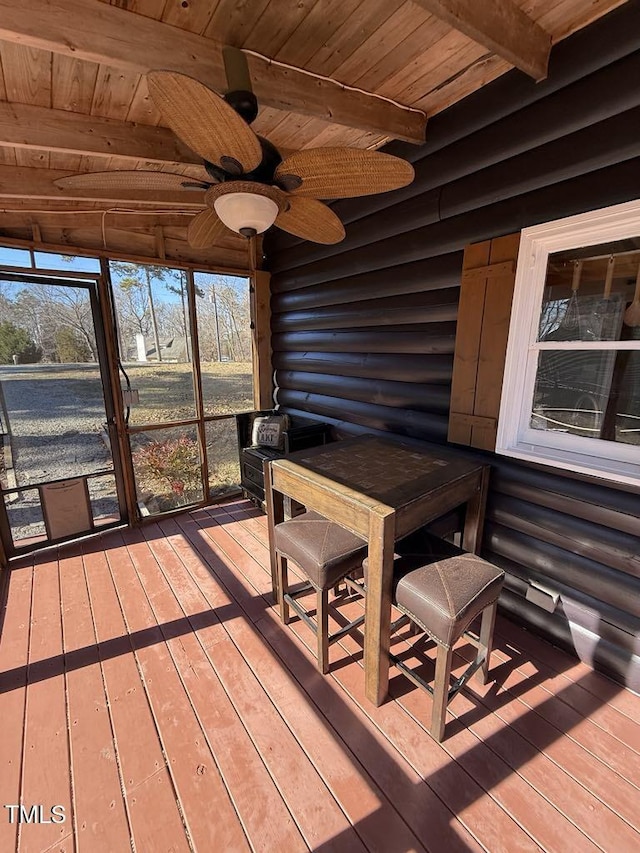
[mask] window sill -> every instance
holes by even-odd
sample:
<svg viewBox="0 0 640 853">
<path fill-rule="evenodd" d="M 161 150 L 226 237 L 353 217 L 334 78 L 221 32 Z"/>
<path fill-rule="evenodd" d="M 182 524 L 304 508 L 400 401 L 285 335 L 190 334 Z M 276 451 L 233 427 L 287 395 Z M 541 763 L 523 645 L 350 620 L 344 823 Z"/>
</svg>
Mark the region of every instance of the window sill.
<svg viewBox="0 0 640 853">
<path fill-rule="evenodd" d="M 640 463 L 617 462 L 583 454 L 564 451 L 556 451 L 547 447 L 537 447 L 533 445 L 524 443 L 516 446 L 496 447 L 497 454 L 537 464 L 549 469 L 558 469 L 606 481 L 606 484 L 638 488 L 640 487 Z"/>
</svg>

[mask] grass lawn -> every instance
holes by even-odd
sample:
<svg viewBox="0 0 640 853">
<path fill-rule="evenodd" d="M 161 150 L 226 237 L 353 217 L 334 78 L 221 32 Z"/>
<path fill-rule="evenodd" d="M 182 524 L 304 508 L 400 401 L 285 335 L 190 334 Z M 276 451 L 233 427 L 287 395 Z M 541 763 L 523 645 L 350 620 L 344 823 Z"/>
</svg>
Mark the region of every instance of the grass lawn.
<svg viewBox="0 0 640 853">
<path fill-rule="evenodd" d="M 239 484 L 240 475 L 234 413 L 253 409 L 252 365 L 248 362 L 206 362 L 201 364 L 203 403 L 205 415 L 230 415 L 229 419 L 207 423 L 205 428 L 210 494 L 215 495 Z M 195 427 L 162 430 L 133 436 L 134 460 L 140 497 L 150 491 L 156 495 L 163 494 L 161 508 L 175 507 L 202 498 L 199 489 L 182 488 L 182 483 L 194 485 L 194 472 L 184 471 L 184 477 L 180 476 L 178 456 L 184 452 L 184 465 L 194 465 L 195 449 L 191 453 L 183 447 L 179 449 L 175 443 L 180 436 L 186 436 L 189 443 L 195 447 L 197 441 Z M 191 364 L 154 363 L 125 366 L 133 389 L 138 389 L 140 402 L 132 407 L 129 423 L 136 426 L 183 420 L 195 417 L 195 400 Z M 164 442 L 170 459 L 166 461 L 168 474 L 160 478 L 148 478 L 148 468 L 140 461 L 145 457 L 135 451 L 149 441 Z"/>
<path fill-rule="evenodd" d="M 195 401 L 191 365 L 152 362 L 144 365 L 138 364 L 124 366 L 133 387 L 139 391 L 140 403 L 132 408 L 130 419 L 132 426 L 188 419 L 195 417 Z M 253 393 L 252 366 L 250 362 L 206 362 L 201 364 L 203 402 L 206 415 L 232 414 L 253 409 Z"/>
<path fill-rule="evenodd" d="M 89 428 L 96 429 L 104 419 L 101 384 L 96 364 L 76 365 L 41 364 L 3 367 L 0 376 L 7 391 L 9 415 L 20 433 L 50 433 L 50 447 L 53 452 L 57 437 L 65 432 L 78 432 L 77 441 L 82 441 Z M 209 416 L 229 415 L 226 419 L 207 423 L 205 429 L 210 493 L 215 495 L 240 482 L 234 413 L 254 409 L 251 362 L 204 362 L 201 367 L 204 413 Z M 200 480 L 196 428 L 192 426 L 145 432 L 131 436 L 139 497 L 151 495 L 168 498 L 175 506 L 202 499 L 201 487 L 190 488 Z M 130 408 L 129 426 L 155 425 L 196 418 L 192 367 L 189 363 L 149 363 L 124 365 L 132 387 L 138 390 L 140 403 Z M 164 445 L 171 456 L 166 474 L 153 477 L 135 454 L 153 442 Z M 184 441 L 178 451 L 184 455 L 175 460 L 174 444 L 182 437 Z M 25 457 L 22 461 L 26 467 L 30 461 Z M 73 476 L 74 472 L 65 470 L 65 475 Z"/>
</svg>

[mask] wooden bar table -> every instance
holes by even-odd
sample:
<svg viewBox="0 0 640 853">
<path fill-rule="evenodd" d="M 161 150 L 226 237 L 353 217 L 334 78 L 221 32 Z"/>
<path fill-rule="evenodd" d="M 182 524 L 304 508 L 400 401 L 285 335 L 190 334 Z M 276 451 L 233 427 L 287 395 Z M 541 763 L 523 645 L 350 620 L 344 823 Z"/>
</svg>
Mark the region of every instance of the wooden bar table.
<svg viewBox="0 0 640 853">
<path fill-rule="evenodd" d="M 386 699 L 388 689 L 390 630 L 394 542 L 461 505 L 466 505 L 462 545 L 465 550 L 477 553 L 480 547 L 489 467 L 463 457 L 452 450 L 435 446 L 426 450 L 370 435 L 363 436 L 297 452 L 265 464 L 265 487 L 269 527 L 272 579 L 275 595 L 275 561 L 273 527 L 284 519 L 284 496 L 288 496 L 366 539 L 369 551 L 368 578 L 365 605 L 365 642 L 364 659 L 366 696 L 377 706 Z"/>
</svg>

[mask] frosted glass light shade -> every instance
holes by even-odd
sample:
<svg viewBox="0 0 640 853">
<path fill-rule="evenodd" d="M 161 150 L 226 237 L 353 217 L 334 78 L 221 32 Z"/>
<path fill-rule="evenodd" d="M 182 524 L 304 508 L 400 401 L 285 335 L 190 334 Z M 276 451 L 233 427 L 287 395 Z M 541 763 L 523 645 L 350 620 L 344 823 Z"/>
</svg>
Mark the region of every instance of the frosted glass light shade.
<svg viewBox="0 0 640 853">
<path fill-rule="evenodd" d="M 274 223 L 279 211 L 278 205 L 271 199 L 265 196 L 252 193 L 240 192 L 221 195 L 214 200 L 214 208 L 220 219 L 228 228 L 240 234 L 245 229 L 249 229 L 259 234 L 264 232 Z"/>
</svg>

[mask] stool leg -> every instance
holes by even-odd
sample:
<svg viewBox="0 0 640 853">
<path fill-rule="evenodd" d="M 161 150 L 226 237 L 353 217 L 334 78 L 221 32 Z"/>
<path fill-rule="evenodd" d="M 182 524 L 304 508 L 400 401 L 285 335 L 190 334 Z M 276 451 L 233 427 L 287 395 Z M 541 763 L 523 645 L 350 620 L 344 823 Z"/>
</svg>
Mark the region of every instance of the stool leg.
<svg viewBox="0 0 640 853">
<path fill-rule="evenodd" d="M 317 628 L 317 649 L 318 667 L 323 674 L 327 674 L 329 670 L 329 664 L 328 621 L 328 590 L 317 589 L 317 596 L 316 620 Z"/>
<path fill-rule="evenodd" d="M 497 606 L 497 601 L 483 610 L 479 640 L 480 647 L 478 653 L 480 655 L 484 653 L 484 660 L 477 672 L 477 678 L 483 685 L 487 683 L 495 621 Z"/>
<path fill-rule="evenodd" d="M 433 697 L 433 705 L 431 725 L 431 733 L 435 740 L 441 742 L 444 735 L 449 688 L 453 649 L 438 645 Z"/>
<path fill-rule="evenodd" d="M 278 552 L 276 555 L 276 578 L 277 594 L 281 618 L 284 625 L 288 624 L 289 620 L 289 607 L 285 597 L 288 592 L 288 575 L 287 558 Z"/>
</svg>

